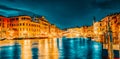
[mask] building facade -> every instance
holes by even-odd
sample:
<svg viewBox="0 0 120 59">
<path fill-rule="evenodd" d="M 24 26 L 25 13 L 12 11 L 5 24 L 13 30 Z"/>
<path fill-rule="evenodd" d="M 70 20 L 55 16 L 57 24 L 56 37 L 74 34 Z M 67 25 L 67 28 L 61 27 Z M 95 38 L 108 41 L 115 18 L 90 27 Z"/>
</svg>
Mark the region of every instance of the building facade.
<svg viewBox="0 0 120 59">
<path fill-rule="evenodd" d="M 2 17 L 1 15 L 0 20 L 0 29 L 2 36 L 4 32 L 4 36 L 7 36 L 3 38 L 25 38 L 40 37 L 48 37 L 48 35 L 52 32 L 51 29 L 56 30 L 54 31 L 55 35 L 59 33 L 57 31 L 61 30 L 56 27 L 52 27 L 54 26 L 52 25 L 46 20 L 44 16 L 43 16 L 39 18 L 35 17 L 33 18 L 29 16 L 22 16 L 8 17 L 10 18 Z"/>
</svg>

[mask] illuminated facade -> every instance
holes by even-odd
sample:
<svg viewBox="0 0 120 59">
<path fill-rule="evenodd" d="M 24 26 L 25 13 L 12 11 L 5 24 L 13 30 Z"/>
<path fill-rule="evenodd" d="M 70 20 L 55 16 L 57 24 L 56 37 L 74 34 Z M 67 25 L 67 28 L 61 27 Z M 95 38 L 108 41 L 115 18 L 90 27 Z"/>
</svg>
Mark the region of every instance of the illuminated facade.
<svg viewBox="0 0 120 59">
<path fill-rule="evenodd" d="M 54 35 L 56 35 L 60 32 L 61 32 L 59 28 L 58 28 L 54 25 L 50 24 L 45 18 L 44 16 L 43 16 L 39 18 L 36 17 L 32 18 L 29 16 L 19 16 L 7 18 L 2 16 L 0 18 L 0 31 L 1 35 L 3 35 L 3 32 L 5 37 L 6 35 L 6 37 L 3 38 L 26 38 L 41 37 L 49 37 L 48 34 L 54 33 Z M 3 36 L 0 36 L 2 37 L 3 37 Z"/>
<path fill-rule="evenodd" d="M 9 23 L 9 18 L 3 17 L 5 16 L 0 16 L 0 36 L 1 38 L 9 36 L 5 34 L 9 33 L 5 31 L 9 30 L 8 29 L 8 25 L 10 22 Z"/>
<path fill-rule="evenodd" d="M 29 16 L 19 16 L 17 17 L 11 17 L 10 20 L 11 23 L 10 24 L 9 23 L 10 27 L 9 26 L 10 30 L 14 30 L 14 34 L 13 35 L 15 34 L 16 36 L 13 37 L 35 37 L 39 36 L 41 32 L 39 31 L 43 30 L 41 28 L 43 27 L 40 25 L 42 21 L 41 20 L 36 18 L 34 19 L 33 19 Z"/>
<path fill-rule="evenodd" d="M 71 31 L 72 37 L 77 37 L 72 34 L 78 34 L 79 32 L 80 37 L 85 37 L 98 38 L 94 40 L 96 41 L 103 42 L 105 42 L 105 36 L 108 32 L 108 21 L 110 23 L 110 27 L 112 34 L 113 39 L 113 43 L 116 44 L 119 42 L 120 38 L 120 14 L 115 14 L 107 16 L 100 21 L 96 22 L 93 22 L 93 25 L 91 26 L 75 27 L 79 29 L 75 30 L 75 28 L 69 28 L 64 35 L 70 34 Z M 81 31 L 78 31 L 79 30 Z M 76 31 L 78 32 L 75 32 Z"/>
</svg>

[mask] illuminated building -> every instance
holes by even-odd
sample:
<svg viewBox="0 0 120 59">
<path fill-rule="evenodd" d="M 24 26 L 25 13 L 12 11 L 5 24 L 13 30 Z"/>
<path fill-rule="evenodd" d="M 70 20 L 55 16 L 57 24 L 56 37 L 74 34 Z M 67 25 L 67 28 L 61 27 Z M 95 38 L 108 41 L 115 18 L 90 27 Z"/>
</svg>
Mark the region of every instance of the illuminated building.
<svg viewBox="0 0 120 59">
<path fill-rule="evenodd" d="M 87 37 L 93 37 L 94 36 L 93 31 L 93 26 L 89 26 L 87 29 Z"/>
<path fill-rule="evenodd" d="M 41 37 L 48 37 L 48 34 L 53 33 L 55 34 L 53 35 L 57 35 L 59 32 L 61 30 L 54 25 L 51 25 L 45 18 L 44 16 L 40 17 L 41 18 L 35 17 L 33 18 L 29 16 L 18 16 L 6 18 L 7 17 L 0 16 L 0 31 L 3 32 L 5 31 L 4 36 L 7 36 L 3 38 L 26 38 Z M 53 36 L 52 34 L 51 36 Z M 52 29 L 54 30 L 51 30 Z M 3 33 L 2 34 L 3 36 Z"/>
<path fill-rule="evenodd" d="M 81 33 L 79 35 L 82 37 L 87 37 L 98 38 L 94 40 L 96 41 L 97 39 L 99 42 L 103 42 L 104 44 L 105 40 L 105 37 L 107 36 L 105 36 L 108 32 L 108 22 L 110 23 L 110 28 L 112 33 L 113 41 L 114 44 L 118 44 L 120 39 L 120 35 L 119 37 L 120 33 L 120 13 L 115 14 L 109 15 L 104 18 L 100 21 L 96 22 L 94 20 L 92 26 L 83 26 L 79 28 L 78 27 L 66 29 L 68 30 L 64 32 L 66 33 L 64 35 L 70 34 L 67 36 L 70 38 L 69 35 L 71 35 L 73 37 L 77 37 L 72 34 L 74 34 Z M 78 31 L 74 29 L 77 28 L 81 31 L 76 32 Z M 107 20 L 111 20 L 109 21 Z"/>
<path fill-rule="evenodd" d="M 11 27 L 13 30 L 17 30 L 18 31 L 17 34 L 19 37 L 40 37 L 40 35 L 44 35 L 44 36 L 48 34 L 49 30 L 50 23 L 42 16 L 41 18 L 35 18 L 33 19 L 29 16 L 19 16 L 17 17 L 13 17 L 9 19 L 12 20 L 13 20 L 12 23 L 13 26 Z M 16 19 L 17 19 L 17 20 L 16 21 Z"/>
<path fill-rule="evenodd" d="M 66 30 L 64 36 L 68 37 L 69 38 L 80 37 L 81 32 L 80 34 L 80 28 L 78 27 L 74 27 L 76 28 L 71 28 L 67 29 L 67 32 Z"/>
<path fill-rule="evenodd" d="M 3 38 L 9 36 L 5 34 L 9 33 L 5 31 L 7 31 L 9 26 L 7 25 L 11 22 L 9 22 L 9 18 L 3 17 L 5 16 L 0 16 L 0 38 Z"/>
</svg>

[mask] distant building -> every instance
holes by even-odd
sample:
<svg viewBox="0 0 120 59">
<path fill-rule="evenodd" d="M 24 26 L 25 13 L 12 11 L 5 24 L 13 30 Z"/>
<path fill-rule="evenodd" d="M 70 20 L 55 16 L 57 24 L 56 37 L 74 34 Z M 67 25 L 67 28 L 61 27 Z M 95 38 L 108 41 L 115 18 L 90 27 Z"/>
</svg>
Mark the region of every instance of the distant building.
<svg viewBox="0 0 120 59">
<path fill-rule="evenodd" d="M 112 31 L 110 31 L 112 34 L 113 43 L 115 44 L 119 43 L 120 37 L 120 13 L 116 13 L 118 14 L 114 14 L 106 16 L 105 18 L 101 19 L 101 21 L 96 22 L 94 17 L 93 24 L 90 26 L 83 26 L 79 28 L 78 27 L 72 28 L 68 28 L 66 32 L 65 30 L 65 34 L 68 34 L 72 36 L 73 37 L 77 37 L 72 34 L 75 34 L 80 33 L 78 34 L 82 37 L 90 37 L 95 38 L 95 41 L 99 40 L 97 41 L 101 42 L 105 42 L 107 38 L 106 39 L 108 32 L 109 28 L 108 30 L 108 22 L 110 25 L 110 30 Z M 77 30 L 74 29 L 77 28 Z"/>
</svg>

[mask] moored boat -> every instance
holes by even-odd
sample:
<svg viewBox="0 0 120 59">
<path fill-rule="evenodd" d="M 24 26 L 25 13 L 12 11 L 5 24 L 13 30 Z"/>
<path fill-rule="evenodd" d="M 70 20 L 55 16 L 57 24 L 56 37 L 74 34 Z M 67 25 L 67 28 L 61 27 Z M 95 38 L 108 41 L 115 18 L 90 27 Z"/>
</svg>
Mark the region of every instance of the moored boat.
<svg viewBox="0 0 120 59">
<path fill-rule="evenodd" d="M 107 49 L 103 49 L 102 54 L 102 59 L 109 59 L 108 56 L 108 50 Z M 119 50 L 113 50 L 114 55 L 114 59 L 120 59 L 120 55 L 119 57 L 120 53 L 119 55 Z"/>
</svg>

